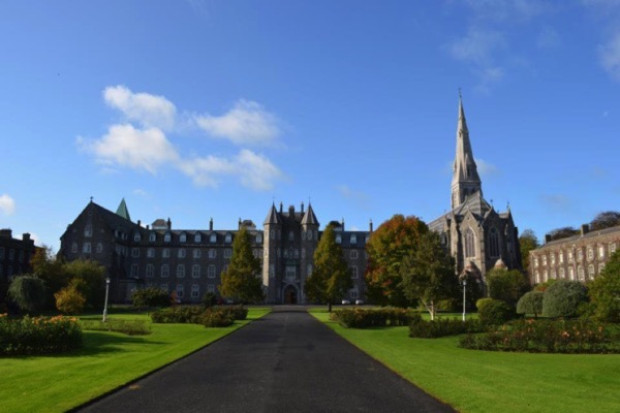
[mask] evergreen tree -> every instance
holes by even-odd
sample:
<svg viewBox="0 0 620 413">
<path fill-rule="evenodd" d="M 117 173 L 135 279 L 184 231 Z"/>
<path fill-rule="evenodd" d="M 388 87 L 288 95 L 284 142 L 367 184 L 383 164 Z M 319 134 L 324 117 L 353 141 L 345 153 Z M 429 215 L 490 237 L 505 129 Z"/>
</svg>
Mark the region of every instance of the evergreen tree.
<svg viewBox="0 0 620 413">
<path fill-rule="evenodd" d="M 246 228 L 242 227 L 240 231 L 236 234 L 233 244 L 232 255 L 230 263 L 227 268 L 222 274 L 221 279 L 221 284 L 218 288 L 222 296 L 239 300 L 243 304 L 262 301 L 264 297 L 262 286 L 261 271 L 261 261 L 254 256 L 251 243 L 251 237 Z"/>
<path fill-rule="evenodd" d="M 351 273 L 344 258 L 342 249 L 340 245 L 336 243 L 334 231 L 332 225 L 328 225 L 323 233 L 314 253 L 314 267 L 312 273 L 305 283 L 305 293 L 310 301 L 319 302 L 328 304 L 328 309 L 331 313 L 332 304 L 343 297 L 349 289 L 353 288 L 353 282 L 351 277 Z"/>
</svg>

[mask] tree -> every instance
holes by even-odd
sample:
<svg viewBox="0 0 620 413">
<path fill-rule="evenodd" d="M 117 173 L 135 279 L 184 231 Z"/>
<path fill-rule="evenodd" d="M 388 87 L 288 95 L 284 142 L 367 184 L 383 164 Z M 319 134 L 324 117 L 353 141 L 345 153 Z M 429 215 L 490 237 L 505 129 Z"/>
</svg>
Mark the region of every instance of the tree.
<svg viewBox="0 0 620 413">
<path fill-rule="evenodd" d="M 522 273 L 517 270 L 509 270 L 502 268 L 495 268 L 487 272 L 486 277 L 490 298 L 497 299 L 504 301 L 514 309 L 518 300 L 524 293 L 528 291 L 530 287 L 528 282 Z"/>
<path fill-rule="evenodd" d="M 405 297 L 410 300 L 419 300 L 429 312 L 431 320 L 435 319 L 438 301 L 458 296 L 458 280 L 454 273 L 454 263 L 452 258 L 442 246 L 439 235 L 429 231 L 421 236 L 416 249 L 409 255 L 405 257 L 400 267 L 402 279 L 402 285 Z"/>
<path fill-rule="evenodd" d="M 542 313 L 543 299 L 544 292 L 540 291 L 529 291 L 522 296 L 517 303 L 516 312 L 523 315 L 532 314 L 536 317 Z"/>
<path fill-rule="evenodd" d="M 74 315 L 79 314 L 83 311 L 86 300 L 82 294 L 78 290 L 75 284 L 71 282 L 69 286 L 62 289 L 54 294 L 56 306 L 57 309 L 63 313 Z"/>
<path fill-rule="evenodd" d="M 597 215 L 590 223 L 590 230 L 594 231 L 606 228 L 620 225 L 620 212 L 614 211 L 605 211 L 607 212 L 602 212 Z"/>
<path fill-rule="evenodd" d="M 552 230 L 548 233 L 546 238 L 547 238 L 551 241 L 566 238 L 575 235 L 579 233 L 579 231 L 573 227 L 563 227 Z"/>
<path fill-rule="evenodd" d="M 366 247 L 368 256 L 368 266 L 365 276 L 368 300 L 383 305 L 387 304 L 405 307 L 414 302 L 405 296 L 402 284 L 402 275 L 401 266 L 407 256 L 414 254 L 418 247 L 421 237 L 429 231 L 425 223 L 416 217 L 412 216 L 406 217 L 400 214 L 396 214 L 390 219 L 381 224 L 371 235 Z"/>
<path fill-rule="evenodd" d="M 612 255 L 602 271 L 593 281 L 588 284 L 589 289 L 588 293 L 593 306 L 595 316 L 604 320 L 614 322 L 620 322 L 620 249 Z"/>
<path fill-rule="evenodd" d="M 161 289 L 156 287 L 149 287 L 137 290 L 133 293 L 132 298 L 133 307 L 140 308 L 165 307 L 171 306 L 171 300 L 170 296 L 167 291 Z"/>
<path fill-rule="evenodd" d="M 539 247 L 540 245 L 538 239 L 535 234 L 531 229 L 525 229 L 519 237 L 519 243 L 521 255 L 522 268 L 529 273 L 529 252 Z"/>
<path fill-rule="evenodd" d="M 543 316 L 548 317 L 573 317 L 577 315 L 580 304 L 587 302 L 587 293 L 586 288 L 580 281 L 558 280 L 545 290 L 543 297 Z"/>
<path fill-rule="evenodd" d="M 97 262 L 92 260 L 77 259 L 63 265 L 63 272 L 69 277 L 70 281 L 85 299 L 85 307 L 94 310 L 98 310 L 103 309 L 105 292 L 105 268 Z"/>
<path fill-rule="evenodd" d="M 49 308 L 53 310 L 55 301 L 54 294 L 55 293 L 68 286 L 71 278 L 64 270 L 64 266 L 62 261 L 54 256 L 50 247 L 44 247 L 36 250 L 35 253 L 31 259 L 31 263 L 33 274 L 44 281 L 46 285 L 46 302 Z"/>
<path fill-rule="evenodd" d="M 257 302 L 262 301 L 264 297 L 260 275 L 261 269 L 261 264 L 260 260 L 254 256 L 251 243 L 251 237 L 246 228 L 242 226 L 241 230 L 236 234 L 233 244 L 231 261 L 227 269 L 222 273 L 221 280 L 221 284 L 218 288 L 222 296 L 237 299 L 242 303 Z"/>
<path fill-rule="evenodd" d="M 20 276 L 15 277 L 11 283 L 8 290 L 8 297 L 18 306 L 21 311 L 31 314 L 37 314 L 45 307 L 47 295 L 47 289 L 44 281 L 37 277 L 29 274 L 25 274 Z"/>
<path fill-rule="evenodd" d="M 314 267 L 312 273 L 306 281 L 304 288 L 307 296 L 309 300 L 328 304 L 328 311 L 331 312 L 332 304 L 343 297 L 349 289 L 353 288 L 353 283 L 350 270 L 344 258 L 342 249 L 340 245 L 336 243 L 333 225 L 330 224 L 325 228 L 314 253 Z"/>
</svg>

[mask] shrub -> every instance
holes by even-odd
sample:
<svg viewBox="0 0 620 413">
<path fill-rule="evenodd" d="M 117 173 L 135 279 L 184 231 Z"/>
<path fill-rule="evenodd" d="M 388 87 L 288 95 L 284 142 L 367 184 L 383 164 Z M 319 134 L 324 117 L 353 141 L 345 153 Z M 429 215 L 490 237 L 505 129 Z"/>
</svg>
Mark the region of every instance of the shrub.
<svg viewBox="0 0 620 413">
<path fill-rule="evenodd" d="M 202 299 L 203 306 L 206 308 L 212 307 L 216 305 L 217 301 L 217 296 L 216 294 L 211 292 L 206 292 L 208 293 L 205 293 Z"/>
<path fill-rule="evenodd" d="M 410 310 L 398 308 L 388 308 L 375 310 L 356 308 L 351 309 L 343 309 L 332 312 L 331 318 L 339 322 L 339 324 L 345 327 L 360 328 L 391 326 L 404 326 L 409 324 L 414 316 L 419 317 L 419 314 L 414 313 Z"/>
<path fill-rule="evenodd" d="M 500 325 L 508 321 L 514 317 L 514 310 L 505 301 L 489 298 L 485 298 L 477 301 L 479 319 L 482 324 L 486 326 Z"/>
<path fill-rule="evenodd" d="M 231 312 L 226 310 L 223 308 L 210 308 L 205 311 L 202 315 L 200 319 L 201 323 L 206 327 L 224 327 L 232 325 L 234 323 L 234 319 Z"/>
<path fill-rule="evenodd" d="M 516 312 L 523 315 L 532 314 L 536 317 L 542 313 L 543 301 L 543 292 L 539 291 L 531 291 L 526 293 L 521 297 L 517 303 Z"/>
<path fill-rule="evenodd" d="M 409 336 L 419 338 L 436 338 L 446 336 L 484 331 L 481 324 L 478 320 L 469 319 L 464 322 L 459 319 L 437 319 L 433 321 L 425 321 L 419 316 L 417 317 L 413 317 L 409 327 Z"/>
<path fill-rule="evenodd" d="M 546 317 L 572 317 L 577 316 L 579 305 L 587 301 L 587 291 L 584 285 L 577 281 L 559 280 L 545 290 L 543 298 L 543 309 L 542 314 Z"/>
<path fill-rule="evenodd" d="M 71 350 L 82 347 L 82 333 L 80 327 L 75 318 L 59 316 L 49 318 L 45 317 L 32 317 L 26 316 L 20 319 L 9 319 L 5 314 L 0 316 L 0 355 L 19 355 L 52 354 Z"/>
<path fill-rule="evenodd" d="M 200 306 L 192 306 L 180 305 L 161 309 L 150 314 L 151 318 L 154 323 L 201 323 L 200 318 L 205 310 Z"/>
<path fill-rule="evenodd" d="M 215 307 L 219 310 L 228 315 L 234 320 L 243 320 L 247 319 L 248 309 L 241 306 L 223 306 L 221 307 Z"/>
<path fill-rule="evenodd" d="M 588 293 L 592 304 L 592 309 L 595 316 L 600 319 L 612 322 L 620 322 L 620 249 L 613 254 L 603 270 L 589 285 Z"/>
<path fill-rule="evenodd" d="M 497 268 L 487 272 L 487 278 L 489 294 L 490 298 L 501 300 L 505 302 L 509 305 L 514 308 L 517 302 L 522 295 L 529 290 L 529 283 L 520 271 L 516 270 L 509 270 Z"/>
<path fill-rule="evenodd" d="M 44 308 L 46 300 L 46 289 L 45 282 L 41 279 L 32 275 L 24 275 L 14 278 L 9 287 L 8 294 L 12 300 L 19 308 L 22 311 L 29 314 L 35 314 Z"/>
<path fill-rule="evenodd" d="M 112 319 L 108 319 L 105 323 L 100 320 L 81 320 L 80 324 L 83 330 L 106 331 L 117 332 L 129 335 L 147 335 L 151 333 L 150 324 L 144 320 L 132 320 Z"/>
<path fill-rule="evenodd" d="M 609 328 L 603 324 L 584 319 L 572 320 L 540 320 L 528 319 L 513 321 L 485 334 L 479 335 L 469 334 L 460 340 L 460 346 L 466 348 L 473 349 L 499 351 L 512 351 L 562 353 L 620 353 L 620 343 L 613 336 Z"/>
<path fill-rule="evenodd" d="M 56 303 L 56 308 L 63 313 L 75 315 L 81 313 L 84 307 L 86 300 L 82 294 L 78 291 L 74 285 L 71 285 L 62 289 L 58 292 L 54 294 L 55 299 Z"/>
<path fill-rule="evenodd" d="M 133 307 L 140 308 L 165 307 L 171 306 L 171 299 L 167 291 L 154 287 L 149 287 L 137 290 L 133 293 L 132 298 Z"/>
</svg>

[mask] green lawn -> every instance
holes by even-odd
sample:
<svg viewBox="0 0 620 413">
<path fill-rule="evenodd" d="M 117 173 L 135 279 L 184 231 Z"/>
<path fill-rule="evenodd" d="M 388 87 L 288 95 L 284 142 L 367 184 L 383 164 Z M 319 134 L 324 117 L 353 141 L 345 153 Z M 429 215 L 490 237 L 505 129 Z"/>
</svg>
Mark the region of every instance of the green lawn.
<svg viewBox="0 0 620 413">
<path fill-rule="evenodd" d="M 325 310 L 312 310 L 312 314 L 346 339 L 408 380 L 462 412 L 564 412 L 620 412 L 620 355 L 580 355 L 509 353 L 466 350 L 457 347 L 458 338 L 452 337 L 437 339 L 413 339 L 408 337 L 408 327 L 400 327 L 364 330 L 344 328 L 329 320 Z"/>
<path fill-rule="evenodd" d="M 0 389 L 0 412 L 61 412 L 79 405 L 194 351 L 224 336 L 269 312 L 268 308 L 250 308 L 247 321 L 236 321 L 233 326 L 225 328 L 206 328 L 200 325 L 180 324 L 152 324 L 152 334 L 145 336 L 128 336 L 123 334 L 94 331 L 84 331 L 85 347 L 79 351 L 57 356 L 48 356 L 5 358 L 0 359 L 0 375 L 2 382 Z M 109 318 L 138 319 L 147 319 L 148 315 L 139 315 L 138 314 L 112 314 Z"/>
</svg>

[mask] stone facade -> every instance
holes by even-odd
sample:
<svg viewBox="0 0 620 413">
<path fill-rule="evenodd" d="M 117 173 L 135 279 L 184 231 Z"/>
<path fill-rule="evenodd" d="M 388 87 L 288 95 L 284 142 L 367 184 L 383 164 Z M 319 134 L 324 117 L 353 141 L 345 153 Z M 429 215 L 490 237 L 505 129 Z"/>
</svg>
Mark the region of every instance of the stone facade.
<svg viewBox="0 0 620 413">
<path fill-rule="evenodd" d="M 31 271 L 30 261 L 36 250 L 34 242 L 29 233 L 24 233 L 21 239 L 13 238 L 11 229 L 0 229 L 0 293 L 6 292 L 8 285 L 15 275 L 26 273 Z"/>
<path fill-rule="evenodd" d="M 455 259 L 457 275 L 461 276 L 465 274 L 481 282 L 485 283 L 485 274 L 499 262 L 510 269 L 520 269 L 521 263 L 517 228 L 514 224 L 510 208 L 505 212 L 499 212 L 483 198 L 481 181 L 474 158 L 462 102 L 460 99 L 459 103 L 456 139 L 456 151 L 451 188 L 451 211 L 431 222 L 429 227 L 441 235 L 442 242 Z"/>
<path fill-rule="evenodd" d="M 262 259 L 263 267 L 262 275 L 267 303 L 306 303 L 303 288 L 306 279 L 312 270 L 312 257 L 320 236 L 319 225 L 311 205 L 306 212 L 302 204 L 300 212 L 291 207 L 286 211 L 271 207 L 262 229 L 257 229 L 252 220 L 240 221 L 237 230 L 215 230 L 211 219 L 208 229 L 185 230 L 173 229 L 171 220 L 159 219 L 147 226 L 131 221 L 126 204 L 122 201 L 116 213 L 106 209 L 91 201 L 62 235 L 59 254 L 69 260 L 80 258 L 94 259 L 104 266 L 111 281 L 111 300 L 115 302 L 129 302 L 133 290 L 147 286 L 156 286 L 168 291 L 175 291 L 182 302 L 199 302 L 206 292 L 218 293 L 217 287 L 220 283 L 220 274 L 226 269 L 232 254 L 232 242 L 239 228 L 244 225 L 252 237 L 254 255 Z M 355 285 L 345 298 L 353 300 L 364 295 L 363 274 L 366 266 L 365 243 L 369 232 L 345 231 L 342 222 L 338 226 L 337 237 L 343 246 L 345 257 L 351 268 Z"/>
<path fill-rule="evenodd" d="M 530 284 L 539 284 L 554 279 L 578 280 L 584 282 L 592 280 L 600 273 L 611 256 L 620 245 L 620 226 L 612 227 L 590 232 L 587 225 L 583 225 L 579 234 L 566 238 L 547 242 L 540 248 L 530 251 Z"/>
</svg>

